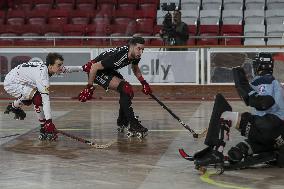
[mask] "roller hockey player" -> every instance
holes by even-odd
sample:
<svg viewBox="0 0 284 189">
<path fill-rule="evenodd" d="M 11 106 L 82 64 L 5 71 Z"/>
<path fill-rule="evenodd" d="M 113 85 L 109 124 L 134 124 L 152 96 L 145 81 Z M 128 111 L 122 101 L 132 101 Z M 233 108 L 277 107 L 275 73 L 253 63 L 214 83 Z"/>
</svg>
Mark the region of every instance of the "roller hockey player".
<svg viewBox="0 0 284 189">
<path fill-rule="evenodd" d="M 195 161 L 196 168 L 201 169 L 212 166 L 221 168 L 221 172 L 227 169 L 234 169 L 243 168 L 262 163 L 273 163 L 280 167 L 284 167 L 284 127 L 283 123 L 284 115 L 284 92 L 281 85 L 273 76 L 273 60 L 271 54 L 265 53 L 259 53 L 253 61 L 253 67 L 255 76 L 249 85 L 244 71 L 241 67 L 233 68 L 233 74 L 236 88 L 240 96 L 246 104 L 254 109 L 252 113 L 244 112 L 239 117 L 237 113 L 230 112 L 230 107 L 224 98 L 216 97 L 208 132 L 205 143 L 209 147 L 197 153 L 191 159 Z M 230 129 L 230 127 L 236 127 L 246 139 L 230 149 L 227 158 L 224 157 L 222 148 L 225 146 L 224 137 L 224 133 Z"/>
<path fill-rule="evenodd" d="M 123 132 L 125 128 L 129 128 L 128 129 L 127 137 L 137 136 L 138 138 L 142 138 L 147 135 L 148 129 L 142 126 L 141 123 L 135 115 L 132 106 L 131 107 L 132 102 L 131 101 L 134 95 L 132 87 L 123 77 L 117 70 L 126 66 L 131 65 L 133 73 L 141 83 L 143 88 L 142 92 L 147 95 L 152 93 L 151 89 L 149 85 L 143 77 L 139 68 L 138 65 L 139 62 L 144 49 L 144 39 L 140 37 L 134 37 L 130 39 L 128 45 L 111 49 L 104 52 L 83 66 L 83 70 L 88 73 L 89 78 L 88 80 L 88 84 L 84 90 L 79 94 L 79 101 L 84 102 L 91 99 L 95 88 L 92 83 L 95 83 L 101 86 L 106 90 L 110 89 L 116 91 L 120 94 L 120 98 L 119 102 L 120 106 L 117 122 L 119 132 Z"/>
<path fill-rule="evenodd" d="M 52 121 L 49 94 L 49 77 L 55 74 L 66 73 L 73 72 L 82 71 L 82 66 L 68 66 L 66 67 L 62 66 L 64 60 L 61 54 L 55 53 L 49 53 L 46 58 L 46 64 L 39 58 L 32 58 L 29 62 L 21 64 L 16 67 L 9 72 L 5 78 L 4 83 L 4 88 L 6 92 L 13 96 L 17 98 L 14 102 L 10 103 L 9 104 L 4 112 L 5 114 L 14 113 L 14 118 L 21 120 L 25 119 L 26 114 L 21 107 L 24 105 L 28 106 L 33 104 L 35 111 L 41 126 L 40 131 L 39 140 L 55 140 L 57 136 L 56 128 Z"/>
</svg>

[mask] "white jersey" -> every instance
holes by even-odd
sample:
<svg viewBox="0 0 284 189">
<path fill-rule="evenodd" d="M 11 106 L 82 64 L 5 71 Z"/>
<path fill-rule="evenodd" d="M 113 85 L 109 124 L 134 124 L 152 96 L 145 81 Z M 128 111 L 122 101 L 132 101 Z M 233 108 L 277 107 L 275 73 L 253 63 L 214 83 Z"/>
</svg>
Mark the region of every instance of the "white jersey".
<svg viewBox="0 0 284 189">
<path fill-rule="evenodd" d="M 7 92 L 11 95 L 17 98 L 21 98 L 23 100 L 31 100 L 35 92 L 37 91 L 41 94 L 44 114 L 46 119 L 51 119 L 51 113 L 49 93 L 49 88 L 50 84 L 49 79 L 50 77 L 48 73 L 48 68 L 40 58 L 32 58 L 29 62 L 21 64 L 11 70 L 6 76 L 4 82 L 4 87 Z M 61 73 L 68 73 L 82 71 L 82 66 L 66 66 L 62 68 Z"/>
<path fill-rule="evenodd" d="M 27 62 L 29 63 L 24 63 L 19 65 L 10 71 L 7 76 L 12 76 L 9 78 L 14 80 L 9 82 L 19 83 L 17 84 L 27 85 L 31 87 L 37 88 L 38 91 L 43 94 L 49 94 L 48 87 L 49 89 L 49 80 L 48 69 L 46 65 L 41 62 Z"/>
</svg>

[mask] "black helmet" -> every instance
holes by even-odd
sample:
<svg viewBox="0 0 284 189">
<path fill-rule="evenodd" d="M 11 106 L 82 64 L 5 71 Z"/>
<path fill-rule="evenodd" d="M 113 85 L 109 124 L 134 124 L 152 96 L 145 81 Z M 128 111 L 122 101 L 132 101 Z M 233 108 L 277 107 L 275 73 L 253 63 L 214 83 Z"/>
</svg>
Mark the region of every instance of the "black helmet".
<svg viewBox="0 0 284 189">
<path fill-rule="evenodd" d="M 253 60 L 253 64 L 254 74 L 257 75 L 273 74 L 274 61 L 272 56 L 271 53 L 258 53 Z"/>
</svg>

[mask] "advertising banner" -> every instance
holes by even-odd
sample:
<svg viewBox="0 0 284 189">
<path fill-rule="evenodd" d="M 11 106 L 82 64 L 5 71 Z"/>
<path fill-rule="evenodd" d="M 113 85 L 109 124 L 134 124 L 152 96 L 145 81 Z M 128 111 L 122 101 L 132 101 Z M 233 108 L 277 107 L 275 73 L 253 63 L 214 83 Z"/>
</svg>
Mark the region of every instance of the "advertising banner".
<svg viewBox="0 0 284 189">
<path fill-rule="evenodd" d="M 186 51 L 182 52 L 174 51 L 176 52 L 160 51 L 155 51 L 145 50 L 140 61 L 139 66 L 144 77 L 149 83 L 164 83 L 171 84 L 175 83 L 188 84 L 197 84 L 199 79 L 199 74 L 198 61 L 199 63 L 198 51 Z M 27 61 L 33 57 L 38 57 L 45 61 L 46 55 L 50 52 L 57 52 L 63 55 L 64 59 L 64 65 L 70 66 L 83 65 L 98 55 L 106 49 L 75 48 L 12 48 L 8 49 L 0 49 L 1 81 L 2 83 L 6 75 L 11 69 L 20 64 Z M 85 84 L 87 81 L 87 74 L 83 73 L 72 73 L 64 75 L 53 76 L 50 81 L 55 84 Z M 132 72 L 131 65 L 122 69 L 118 70 L 128 82 L 134 84 L 139 82 L 133 74 Z"/>
<path fill-rule="evenodd" d="M 142 56 L 139 66 L 144 78 L 151 83 L 171 83 L 178 84 L 176 83 L 187 84 L 197 84 L 199 79 L 199 71 L 198 64 L 199 62 L 198 51 L 145 51 Z M 139 82 L 133 74 L 130 66 L 128 66 L 118 71 L 124 76 L 124 78 L 131 83 L 135 83 Z"/>
</svg>

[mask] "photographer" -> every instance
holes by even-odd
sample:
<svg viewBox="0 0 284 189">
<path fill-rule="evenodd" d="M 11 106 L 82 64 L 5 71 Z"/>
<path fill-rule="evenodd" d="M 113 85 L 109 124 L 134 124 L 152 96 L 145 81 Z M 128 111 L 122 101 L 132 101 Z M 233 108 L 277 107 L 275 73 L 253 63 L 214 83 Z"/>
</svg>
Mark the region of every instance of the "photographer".
<svg viewBox="0 0 284 189">
<path fill-rule="evenodd" d="M 165 45 L 169 45 L 180 46 L 186 45 L 189 35 L 188 28 L 187 24 L 181 21 L 181 12 L 178 10 L 174 10 L 173 13 L 173 18 L 169 12 L 166 14 L 164 19 L 163 26 L 161 33 L 161 37 L 164 39 Z M 167 50 L 172 51 L 184 51 L 188 49 L 186 48 L 170 48 Z"/>
</svg>

